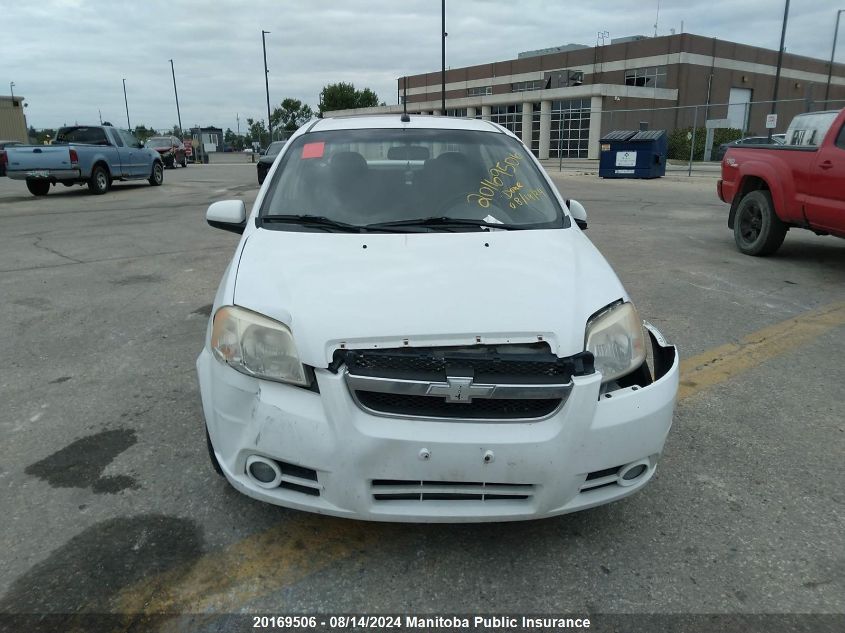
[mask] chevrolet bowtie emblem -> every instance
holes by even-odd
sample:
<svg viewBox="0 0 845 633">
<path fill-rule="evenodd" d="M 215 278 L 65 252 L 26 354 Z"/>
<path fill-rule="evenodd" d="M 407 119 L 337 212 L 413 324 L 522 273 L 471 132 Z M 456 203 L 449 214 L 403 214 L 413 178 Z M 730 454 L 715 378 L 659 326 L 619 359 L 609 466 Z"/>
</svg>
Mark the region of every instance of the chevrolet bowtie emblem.
<svg viewBox="0 0 845 633">
<path fill-rule="evenodd" d="M 447 383 L 433 383 L 428 387 L 427 395 L 445 397 L 446 402 L 463 403 L 470 403 L 473 398 L 489 398 L 495 389 L 495 385 L 484 385 L 474 384 L 472 378 L 468 377 L 447 377 Z"/>
</svg>

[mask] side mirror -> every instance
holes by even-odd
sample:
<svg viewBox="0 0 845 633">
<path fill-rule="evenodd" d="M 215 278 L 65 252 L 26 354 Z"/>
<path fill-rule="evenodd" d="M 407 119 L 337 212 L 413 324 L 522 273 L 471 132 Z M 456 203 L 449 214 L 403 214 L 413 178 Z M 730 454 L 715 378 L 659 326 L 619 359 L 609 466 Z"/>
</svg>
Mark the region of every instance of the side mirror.
<svg viewBox="0 0 845 633">
<path fill-rule="evenodd" d="M 206 215 L 207 223 L 212 227 L 240 234 L 244 232 L 246 225 L 246 212 L 243 200 L 225 200 L 213 203 L 208 207 Z"/>
<path fill-rule="evenodd" d="M 575 200 L 566 200 L 567 205 L 573 218 L 580 229 L 585 231 L 588 227 L 587 222 L 587 215 L 586 210 L 582 204 Z"/>
</svg>

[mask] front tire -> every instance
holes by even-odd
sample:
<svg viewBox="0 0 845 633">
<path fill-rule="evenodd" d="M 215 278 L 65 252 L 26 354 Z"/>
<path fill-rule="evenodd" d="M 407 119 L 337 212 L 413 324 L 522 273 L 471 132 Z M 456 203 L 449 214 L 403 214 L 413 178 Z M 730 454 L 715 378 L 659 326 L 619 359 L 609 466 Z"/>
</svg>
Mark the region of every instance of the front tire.
<svg viewBox="0 0 845 633">
<path fill-rule="evenodd" d="M 149 180 L 150 185 L 155 186 L 159 186 L 163 184 L 164 176 L 164 169 L 162 163 L 156 160 L 153 165 L 151 174 Z"/>
<path fill-rule="evenodd" d="M 43 180 L 27 179 L 26 182 L 27 187 L 31 194 L 35 196 L 44 196 L 48 194 L 51 185 L 49 181 Z"/>
<path fill-rule="evenodd" d="M 186 156 L 183 156 L 183 158 L 181 162 L 181 166 L 184 168 L 187 167 L 188 163 L 187 158 Z"/>
<path fill-rule="evenodd" d="M 111 180 L 107 170 L 103 166 L 99 165 L 93 168 L 91 176 L 88 182 L 88 187 L 91 192 L 96 195 L 101 195 L 106 193 L 110 188 Z"/>
<path fill-rule="evenodd" d="M 745 254 L 755 256 L 765 256 L 776 252 L 783 242 L 789 226 L 781 221 L 775 212 L 770 192 L 766 190 L 758 190 L 749 193 L 740 201 L 734 221 L 734 235 L 736 244 L 739 251 Z"/>
</svg>

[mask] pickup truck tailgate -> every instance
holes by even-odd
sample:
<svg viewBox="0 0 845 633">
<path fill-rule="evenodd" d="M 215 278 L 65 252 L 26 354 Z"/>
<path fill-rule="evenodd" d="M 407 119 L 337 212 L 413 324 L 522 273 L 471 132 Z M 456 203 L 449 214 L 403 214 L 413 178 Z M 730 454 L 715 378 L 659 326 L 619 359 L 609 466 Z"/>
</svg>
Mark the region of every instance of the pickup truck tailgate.
<svg viewBox="0 0 845 633">
<path fill-rule="evenodd" d="M 44 146 L 31 146 L 11 147 L 6 150 L 8 162 L 7 167 L 7 172 L 10 176 L 14 173 L 37 171 L 52 171 L 67 170 L 72 169 L 68 145 L 46 145 Z"/>
</svg>

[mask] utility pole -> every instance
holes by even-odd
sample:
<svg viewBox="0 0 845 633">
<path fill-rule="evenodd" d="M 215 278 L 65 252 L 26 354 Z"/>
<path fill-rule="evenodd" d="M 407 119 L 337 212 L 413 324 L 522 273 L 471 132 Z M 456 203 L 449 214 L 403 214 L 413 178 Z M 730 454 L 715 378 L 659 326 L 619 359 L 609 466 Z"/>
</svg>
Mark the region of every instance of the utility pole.
<svg viewBox="0 0 845 633">
<path fill-rule="evenodd" d="M 445 0 L 441 0 L 442 33 L 441 42 L 442 61 L 441 74 L 441 114 L 446 117 L 446 107 L 445 88 L 446 84 L 445 77 L 445 71 L 446 65 L 445 61 L 446 57 L 446 46 L 445 44 L 447 35 L 445 23 Z"/>
<path fill-rule="evenodd" d="M 179 128 L 179 133 L 182 137 L 182 131 L 181 118 L 178 98 L 178 94 L 176 85 L 175 74 L 173 59 L 170 59 L 171 68 L 173 80 L 174 91 L 176 102 L 177 112 L 177 116 Z"/>
<path fill-rule="evenodd" d="M 99 119 L 100 125 L 102 125 L 102 118 L 101 111 L 102 110 L 98 109 Z"/>
<path fill-rule="evenodd" d="M 272 141 L 272 124 L 270 118 L 270 110 L 269 87 L 268 75 L 269 73 L 267 65 L 266 46 L 265 35 L 271 33 L 266 31 L 262 30 L 262 42 L 264 59 L 265 81 L 266 97 L 267 101 L 268 127 L 271 143 Z"/>
<path fill-rule="evenodd" d="M 123 78 L 123 87 L 125 102 L 127 121 L 127 128 L 131 133 L 131 126 L 129 118 L 128 102 L 127 98 L 126 89 L 126 85 L 125 83 L 127 79 Z"/>
<path fill-rule="evenodd" d="M 9 83 L 10 87 L 11 96 L 13 104 L 14 104 L 14 93 L 13 89 L 15 85 L 15 84 L 13 81 Z"/>
<path fill-rule="evenodd" d="M 835 29 L 828 76 L 824 99 L 826 103 L 829 99 L 829 95 L 833 69 L 835 52 L 837 43 L 837 39 L 839 28 L 839 21 L 842 13 L 845 12 L 845 9 L 841 9 L 837 11 L 836 25 Z"/>
<path fill-rule="evenodd" d="M 784 52 L 785 36 L 787 25 L 790 0 L 785 0 L 785 7 L 782 28 L 782 32 L 778 57 L 776 75 L 772 99 L 771 114 L 776 114 L 777 110 L 777 103 L 779 83 L 781 74 L 783 53 Z M 773 128 L 768 128 L 768 143 L 772 142 Z"/>
</svg>

